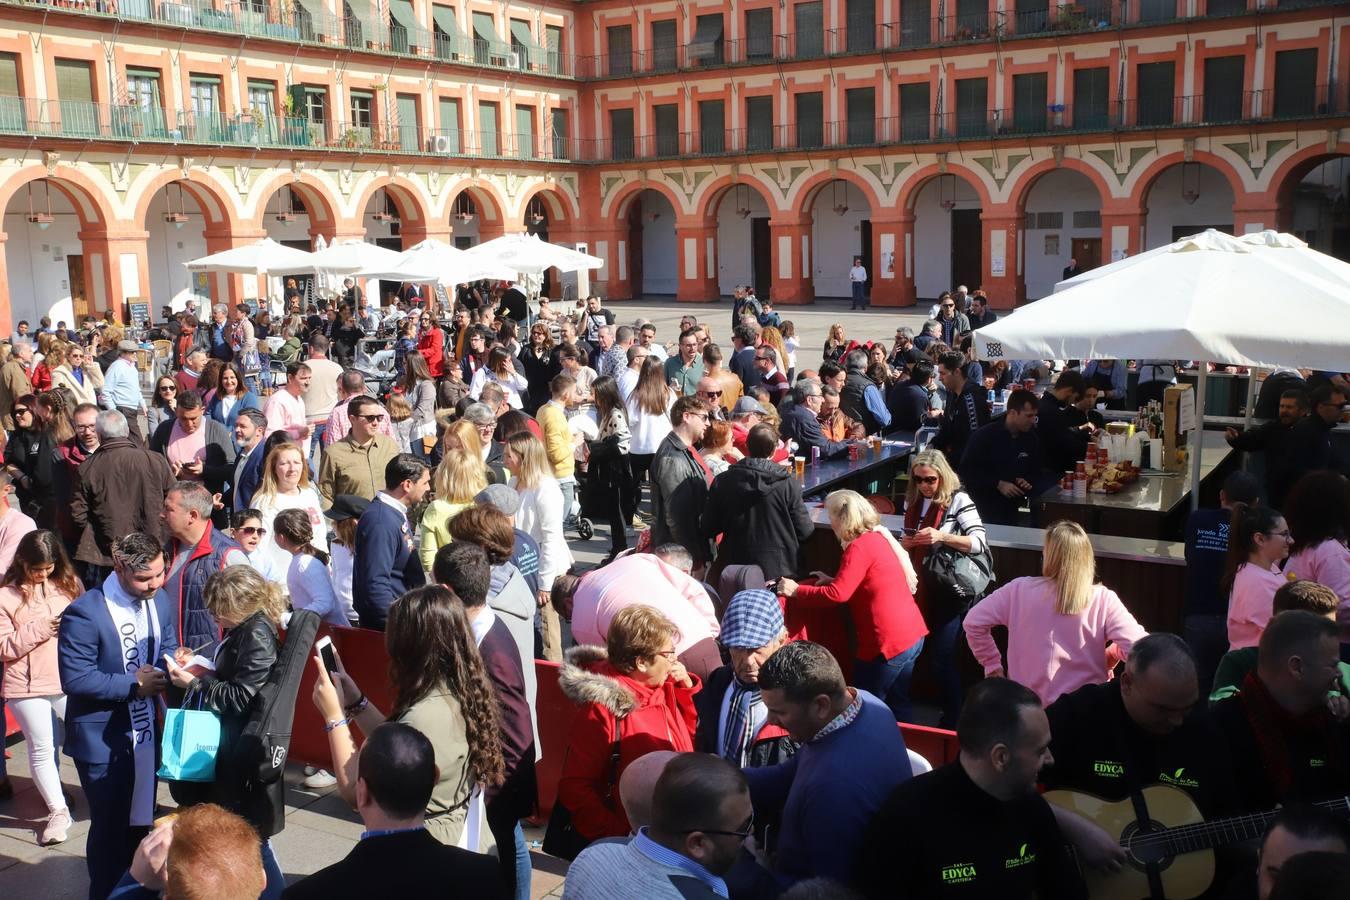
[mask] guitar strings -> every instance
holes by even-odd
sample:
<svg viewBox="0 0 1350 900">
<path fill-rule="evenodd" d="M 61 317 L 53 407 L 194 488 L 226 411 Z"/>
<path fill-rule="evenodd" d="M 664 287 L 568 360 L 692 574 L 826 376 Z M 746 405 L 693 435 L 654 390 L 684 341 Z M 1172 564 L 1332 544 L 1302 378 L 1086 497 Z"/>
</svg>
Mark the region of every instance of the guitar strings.
<svg viewBox="0 0 1350 900">
<path fill-rule="evenodd" d="M 1138 832 L 1120 846 L 1131 850 L 1140 846 L 1150 848 L 1156 845 L 1166 845 L 1198 836 L 1202 833 L 1214 834 L 1220 831 L 1232 831 L 1236 832 L 1239 828 L 1262 823 L 1262 830 L 1276 814 L 1275 810 L 1270 812 L 1251 814 L 1223 819 L 1212 822 L 1204 822 L 1172 827 L 1156 832 Z M 1336 800 L 1323 801 L 1313 805 L 1330 810 L 1340 809 L 1345 812 L 1350 812 L 1350 796 Z"/>
</svg>

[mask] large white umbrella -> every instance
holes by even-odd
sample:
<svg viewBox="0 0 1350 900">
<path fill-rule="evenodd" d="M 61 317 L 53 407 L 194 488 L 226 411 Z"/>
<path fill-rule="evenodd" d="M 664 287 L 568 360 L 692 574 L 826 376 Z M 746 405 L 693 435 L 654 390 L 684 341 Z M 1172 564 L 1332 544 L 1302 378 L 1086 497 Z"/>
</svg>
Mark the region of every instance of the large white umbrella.
<svg viewBox="0 0 1350 900">
<path fill-rule="evenodd" d="M 1254 367 L 1307 367 L 1339 371 L 1350 356 L 1350 264 L 1313 250 L 1294 236 L 1269 231 L 1237 237 L 1210 230 L 1136 257 L 1127 258 L 1069 280 L 1051 296 L 1021 308 L 973 334 L 978 359 L 1142 358 L 1200 360 L 1197 400 L 1203 406 L 1206 365 L 1209 361 Z M 1199 453 L 1192 453 L 1193 503 L 1198 502 Z"/>
<path fill-rule="evenodd" d="M 314 271 L 313 254 L 308 252 L 291 248 L 267 238 L 256 242 L 213 254 L 184 263 L 190 272 L 221 272 L 234 274 L 257 275 L 285 274 Z"/>
<path fill-rule="evenodd" d="M 317 250 L 313 255 L 313 262 L 316 270 L 342 275 L 352 275 L 368 269 L 389 268 L 397 264 L 402 255 L 399 251 L 391 250 L 360 240 L 348 240 L 335 243 L 325 248 Z"/>
<path fill-rule="evenodd" d="M 480 279 L 507 279 L 513 277 L 513 272 L 488 260 L 471 258 L 465 252 L 436 239 L 427 239 L 406 251 L 387 267 L 377 266 L 358 272 L 364 277 L 369 277 L 418 283 L 442 283 L 450 286 Z"/>
<path fill-rule="evenodd" d="M 516 272 L 537 275 L 551 268 L 556 268 L 562 272 L 572 272 L 603 267 L 603 259 L 564 246 L 543 241 L 536 236 L 516 233 L 504 235 L 473 247 L 466 251 L 469 256 L 482 260 L 489 260 Z"/>
</svg>

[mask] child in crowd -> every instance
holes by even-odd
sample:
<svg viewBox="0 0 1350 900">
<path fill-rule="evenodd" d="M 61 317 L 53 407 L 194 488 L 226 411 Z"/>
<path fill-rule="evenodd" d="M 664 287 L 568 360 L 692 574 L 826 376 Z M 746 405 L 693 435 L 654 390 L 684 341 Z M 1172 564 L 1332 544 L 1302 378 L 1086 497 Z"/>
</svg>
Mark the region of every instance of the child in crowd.
<svg viewBox="0 0 1350 900">
<path fill-rule="evenodd" d="M 400 453 L 412 453 L 412 441 L 414 424 L 412 416 L 412 406 L 402 394 L 391 394 L 386 405 L 393 427 Z"/>
<path fill-rule="evenodd" d="M 352 583 L 356 529 L 361 515 L 368 506 L 370 501 L 356 495 L 338 495 L 325 515 L 332 522 L 335 538 L 331 545 L 330 569 L 333 589 L 343 614 L 354 628 L 358 623 L 358 617 L 353 606 Z"/>
<path fill-rule="evenodd" d="M 329 555 L 313 545 L 314 534 L 308 513 L 301 509 L 287 509 L 279 512 L 273 521 L 274 539 L 278 547 L 291 555 L 287 578 L 292 610 L 309 609 L 320 615 L 326 623 L 345 626 L 350 623 L 336 596 L 328 569 Z"/>
</svg>

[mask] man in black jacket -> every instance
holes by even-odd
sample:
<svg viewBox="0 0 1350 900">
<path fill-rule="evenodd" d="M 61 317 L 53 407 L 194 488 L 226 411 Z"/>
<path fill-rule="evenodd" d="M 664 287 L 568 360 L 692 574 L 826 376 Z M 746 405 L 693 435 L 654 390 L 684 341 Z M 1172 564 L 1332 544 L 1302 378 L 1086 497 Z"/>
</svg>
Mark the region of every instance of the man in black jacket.
<svg viewBox="0 0 1350 900">
<path fill-rule="evenodd" d="M 887 397 L 887 404 L 892 416 L 892 425 L 895 430 L 914 431 L 930 423 L 928 412 L 933 406 L 935 372 L 933 364 L 926 359 L 914 363 L 910 371 L 910 379 L 896 383 L 890 390 Z"/>
<path fill-rule="evenodd" d="M 653 485 L 653 509 L 652 542 L 654 547 L 670 542 L 679 544 L 690 552 L 697 573 L 701 574 L 711 557 L 709 541 L 703 538 L 699 527 L 701 512 L 707 500 L 712 471 L 695 448 L 706 431 L 711 414 L 705 402 L 698 397 L 679 397 L 672 406 L 670 416 L 673 428 L 659 446 L 651 465 L 651 478 Z"/>
<path fill-rule="evenodd" d="M 1009 397 L 1006 415 L 981 428 L 971 437 L 958 471 L 985 524 L 1019 525 L 1019 510 L 1024 500 L 1044 489 L 1051 480 L 1045 468 L 1040 442 L 1034 431 L 1038 400 L 1030 391 L 1016 391 Z"/>
<path fill-rule="evenodd" d="M 1308 396 L 1302 389 L 1292 388 L 1280 395 L 1276 417 L 1255 427 L 1241 431 L 1232 427 L 1225 429 L 1225 437 L 1230 447 L 1247 452 L 1262 452 L 1264 456 L 1266 503 L 1276 509 L 1282 508 L 1283 500 L 1296 477 L 1291 471 L 1292 456 L 1289 452 L 1290 437 L 1294 427 L 1308 411 Z"/>
<path fill-rule="evenodd" d="M 480 898 L 505 898 L 509 896 L 495 858 L 442 844 L 426 831 L 422 821 L 437 775 L 434 748 L 426 736 L 407 724 L 390 721 L 375 729 L 360 750 L 356 791 L 357 810 L 366 828 L 363 838 L 344 859 L 290 886 L 282 896 L 291 900 L 386 897 L 443 896 L 451 884 L 457 896 Z"/>
<path fill-rule="evenodd" d="M 1040 399 L 1037 414 L 1036 429 L 1045 457 L 1046 464 L 1052 472 L 1059 473 L 1073 470 L 1076 462 L 1083 459 L 1088 441 L 1088 430 L 1072 424 L 1065 411 L 1067 407 L 1080 401 L 1086 390 L 1086 382 L 1080 373 L 1074 370 L 1065 370 L 1058 377 L 1052 389 L 1045 392 Z"/>
<path fill-rule="evenodd" d="M 970 378 L 971 366 L 958 351 L 943 354 L 939 360 L 939 377 L 948 394 L 940 431 L 933 441 L 933 447 L 944 452 L 950 462 L 955 466 L 960 464 L 968 441 L 973 433 L 989 422 L 990 412 L 983 387 Z"/>
<path fill-rule="evenodd" d="M 759 566 L 766 579 L 796 574 L 799 544 L 811 534 L 813 527 L 801 497 L 800 487 L 787 468 L 770 461 L 777 447 L 777 435 L 772 426 L 761 424 L 750 429 L 747 438 L 747 458 L 729 468 L 714 480 L 703 510 L 701 520 L 703 535 L 710 540 L 723 535 L 717 556 L 719 566 L 746 564 Z"/>
</svg>

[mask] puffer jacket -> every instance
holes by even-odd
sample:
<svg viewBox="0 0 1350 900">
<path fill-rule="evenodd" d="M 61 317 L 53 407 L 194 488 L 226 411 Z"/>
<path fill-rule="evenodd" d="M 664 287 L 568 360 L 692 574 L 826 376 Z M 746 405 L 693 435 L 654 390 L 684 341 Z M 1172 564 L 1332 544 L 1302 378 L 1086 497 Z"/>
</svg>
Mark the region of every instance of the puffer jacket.
<svg viewBox="0 0 1350 900">
<path fill-rule="evenodd" d="M 187 559 L 166 581 L 163 588 L 178 610 L 179 644 L 194 649 L 213 642 L 221 637 L 221 631 L 215 619 L 206 608 L 204 594 L 206 583 L 210 576 L 224 568 L 230 551 L 235 550 L 241 560 L 244 552 L 235 541 L 209 524 L 200 541 L 193 547 L 185 547 L 176 539 L 171 538 L 165 549 L 165 559 L 171 569 L 179 554 L 189 554 Z"/>
<path fill-rule="evenodd" d="M 560 686 L 565 696 L 580 708 L 574 714 L 558 789 L 558 799 L 571 814 L 575 828 L 589 839 L 629 835 L 631 828 L 618 796 L 618 778 L 632 761 L 654 750 L 692 751 L 697 714 L 693 698 L 702 687 L 698 677 L 691 674 L 692 686 L 685 688 L 668 679 L 659 688 L 645 685 L 610 665 L 605 648 L 583 644 L 568 651 L 560 674 Z M 619 741 L 619 761 L 613 772 L 609 768 L 616 728 Z"/>
<path fill-rule="evenodd" d="M 25 604 L 22 592 L 15 586 L 0 587 L 0 660 L 3 664 L 3 681 L 0 685 L 0 695 L 9 700 L 62 694 L 58 664 L 57 630 L 49 623 L 70 605 L 73 600 L 51 587 L 42 598 L 35 597 Z"/>
<path fill-rule="evenodd" d="M 787 468 L 765 459 L 747 458 L 733 465 L 715 479 L 702 512 L 701 523 L 703 535 L 710 539 L 722 534 L 717 557 L 721 565 L 742 564 L 759 566 L 768 580 L 796 574 L 800 542 L 808 538 L 814 529 L 802 499 L 799 484 L 791 477 Z"/>
<path fill-rule="evenodd" d="M 188 689 L 183 702 L 184 708 L 209 710 L 220 715 L 221 736 L 215 781 L 208 783 L 171 782 L 172 795 L 181 804 L 215 802 L 245 818 L 264 839 L 280 831 L 284 825 L 284 797 L 285 779 L 277 779 L 268 785 L 258 780 L 258 762 L 237 752 L 237 742 L 255 707 L 259 694 L 279 659 L 280 643 L 276 626 L 260 611 L 228 631 L 215 657 L 216 671 L 202 676 Z"/>
<path fill-rule="evenodd" d="M 98 450 L 84 461 L 79 470 L 79 484 L 72 497 L 71 516 L 81 535 L 76 555 L 77 560 L 111 568 L 111 543 L 116 538 L 138 530 L 162 541 L 165 533 L 160 517 L 165 497 L 174 480 L 166 460 L 126 438 L 105 440 Z"/>
</svg>

